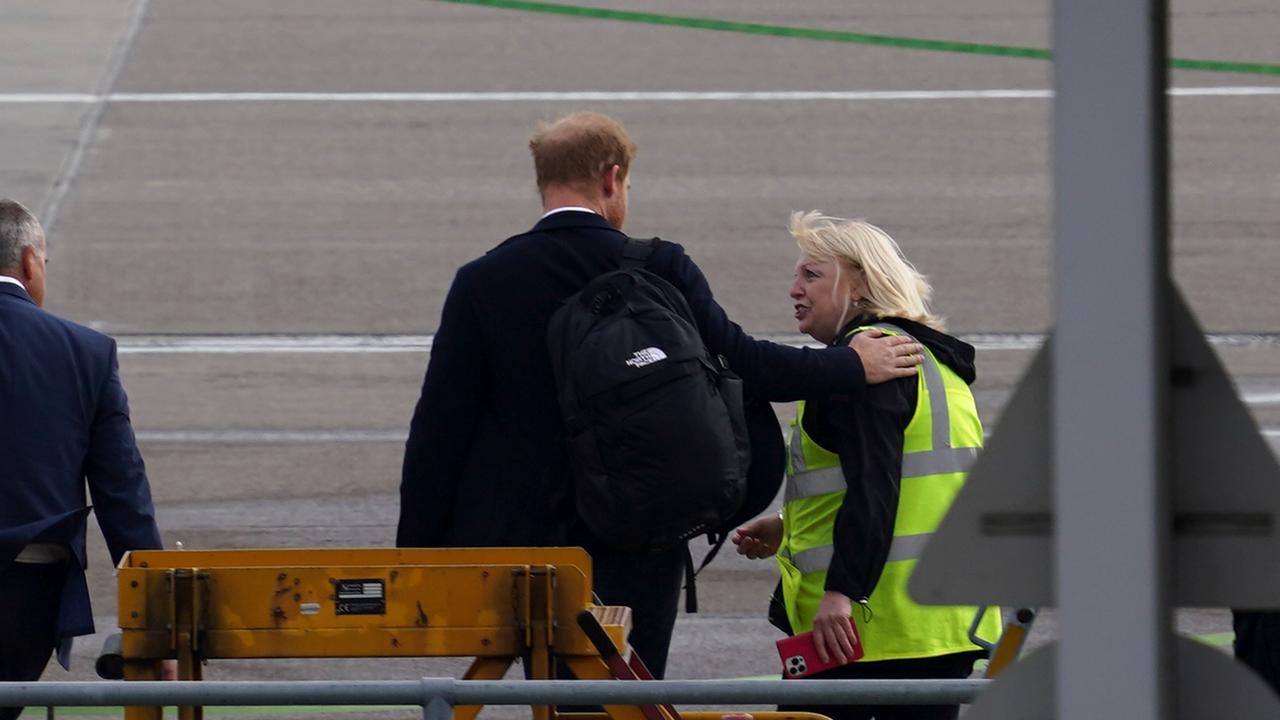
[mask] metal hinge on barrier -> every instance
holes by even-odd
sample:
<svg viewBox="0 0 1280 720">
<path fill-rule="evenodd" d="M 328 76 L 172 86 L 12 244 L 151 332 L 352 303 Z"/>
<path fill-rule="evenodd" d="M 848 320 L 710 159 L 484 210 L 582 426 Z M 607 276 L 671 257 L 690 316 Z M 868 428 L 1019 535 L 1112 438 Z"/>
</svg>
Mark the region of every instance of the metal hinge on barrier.
<svg viewBox="0 0 1280 720">
<path fill-rule="evenodd" d="M 185 679 L 200 679 L 199 669 L 204 637 L 207 627 L 207 611 L 209 592 L 209 573 L 195 569 L 178 568 L 166 571 L 165 580 L 168 595 L 169 615 L 166 628 L 169 632 L 169 649 L 179 661 L 179 677 Z"/>
<path fill-rule="evenodd" d="M 517 579 L 514 588 L 515 596 L 513 602 L 518 630 L 522 636 L 522 643 L 525 648 L 532 648 L 536 642 L 534 637 L 535 627 L 540 623 L 544 628 L 544 637 L 539 639 L 549 648 L 555 647 L 555 635 L 557 628 L 554 597 L 557 583 L 557 569 L 552 565 L 532 566 L 527 565 L 513 570 L 513 574 Z"/>
</svg>

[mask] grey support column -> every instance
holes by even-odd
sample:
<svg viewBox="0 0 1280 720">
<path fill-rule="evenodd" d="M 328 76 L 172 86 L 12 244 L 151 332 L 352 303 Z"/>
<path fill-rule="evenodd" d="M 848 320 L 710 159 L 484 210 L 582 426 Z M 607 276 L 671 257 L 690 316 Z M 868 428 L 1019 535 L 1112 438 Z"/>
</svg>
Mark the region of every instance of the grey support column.
<svg viewBox="0 0 1280 720">
<path fill-rule="evenodd" d="M 1061 615 L 1061 643 L 1057 666 L 1057 718 L 1152 720 L 1174 717 L 1170 681 L 1173 675 L 1170 596 L 1166 403 L 1169 367 L 1166 344 L 1169 271 L 1167 232 L 1166 11 L 1164 0 L 1054 0 L 1054 147 L 1056 326 L 1053 353 L 1053 429 L 1056 529 L 1056 585 Z"/>
</svg>

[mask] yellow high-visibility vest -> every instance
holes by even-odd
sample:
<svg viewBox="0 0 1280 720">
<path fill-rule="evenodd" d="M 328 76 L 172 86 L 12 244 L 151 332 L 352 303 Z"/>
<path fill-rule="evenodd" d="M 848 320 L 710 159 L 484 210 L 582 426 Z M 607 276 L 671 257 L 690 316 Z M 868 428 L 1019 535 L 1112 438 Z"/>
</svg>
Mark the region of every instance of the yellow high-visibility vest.
<svg viewBox="0 0 1280 720">
<path fill-rule="evenodd" d="M 854 597 L 854 619 L 865 651 L 861 662 L 931 657 L 977 650 L 967 633 L 978 608 L 971 606 L 922 606 L 909 599 L 906 582 L 923 550 L 958 493 L 983 443 L 983 432 L 972 393 L 965 382 L 926 348 L 918 374 L 918 398 L 915 412 L 904 432 L 902 480 L 891 548 L 881 576 L 868 601 L 870 619 L 864 618 Z M 847 488 L 838 455 L 814 442 L 803 429 L 804 402 L 800 403 L 791 427 L 784 512 L 784 536 L 778 556 L 785 607 L 794 633 L 811 631 L 834 553 L 833 540 L 834 525 Z M 993 641 L 999 637 L 1001 625 L 999 609 L 991 608 L 978 626 L 979 637 Z M 873 327 L 891 335 L 907 333 L 885 322 L 853 329 L 853 334 Z"/>
</svg>

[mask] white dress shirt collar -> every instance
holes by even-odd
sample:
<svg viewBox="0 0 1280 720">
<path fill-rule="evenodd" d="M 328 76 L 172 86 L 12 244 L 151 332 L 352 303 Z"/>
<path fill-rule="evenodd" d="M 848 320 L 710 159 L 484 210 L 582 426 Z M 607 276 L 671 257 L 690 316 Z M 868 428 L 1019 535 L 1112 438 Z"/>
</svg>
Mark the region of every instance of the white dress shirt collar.
<svg viewBox="0 0 1280 720">
<path fill-rule="evenodd" d="M 580 206 L 565 206 L 561 207 L 555 208 L 543 214 L 541 220 L 554 214 L 570 211 L 586 212 L 599 215 L 598 213 L 592 209 Z"/>
<path fill-rule="evenodd" d="M 20 281 L 15 278 L 8 276 L 4 275 L 0 275 L 0 282 L 5 282 L 14 284 L 26 290 L 25 285 Z"/>
</svg>

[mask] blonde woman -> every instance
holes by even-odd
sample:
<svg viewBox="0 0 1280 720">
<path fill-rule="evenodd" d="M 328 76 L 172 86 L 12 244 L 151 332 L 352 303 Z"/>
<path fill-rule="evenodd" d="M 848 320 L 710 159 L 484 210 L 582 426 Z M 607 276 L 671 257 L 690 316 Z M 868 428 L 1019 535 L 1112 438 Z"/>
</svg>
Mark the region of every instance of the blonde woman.
<svg viewBox="0 0 1280 720">
<path fill-rule="evenodd" d="M 840 394 L 801 402 L 791 428 L 784 513 L 758 518 L 737 529 L 733 538 L 739 553 L 754 558 L 776 555 L 781 572 L 780 593 L 790 633 L 813 631 L 816 650 L 823 661 L 832 658 L 842 665 L 811 677 L 829 678 L 966 678 L 982 652 L 967 636 L 976 607 L 921 607 L 908 598 L 906 582 L 921 552 L 959 490 L 984 438 L 969 385 L 975 380 L 974 347 L 944 333 L 942 321 L 929 307 L 931 288 L 886 232 L 866 222 L 823 216 L 817 211 L 792 215 L 790 231 L 800 249 L 790 293 L 798 328 L 823 344 L 834 345 L 868 329 L 912 337 L 925 348 L 918 375 L 877 385 L 855 403 Z M 958 716 L 958 706 L 846 707 L 786 708 L 816 710 L 839 720 L 951 719 Z M 979 634 L 991 640 L 999 633 L 999 613 L 993 609 L 983 620 Z M 863 657 L 850 664 L 859 636 Z"/>
</svg>

